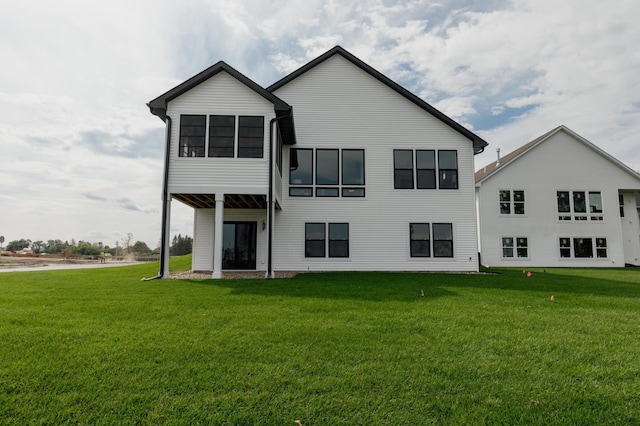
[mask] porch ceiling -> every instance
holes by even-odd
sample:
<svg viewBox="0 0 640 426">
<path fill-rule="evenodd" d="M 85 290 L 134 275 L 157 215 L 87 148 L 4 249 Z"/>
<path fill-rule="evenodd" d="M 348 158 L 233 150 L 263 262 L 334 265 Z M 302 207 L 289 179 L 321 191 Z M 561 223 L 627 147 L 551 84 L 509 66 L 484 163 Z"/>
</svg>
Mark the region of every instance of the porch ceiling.
<svg viewBox="0 0 640 426">
<path fill-rule="evenodd" d="M 225 200 L 224 205 L 225 209 L 229 208 L 244 209 L 266 209 L 267 205 L 266 195 L 242 194 L 225 194 Z M 193 208 L 215 208 L 215 194 L 172 194 L 173 198 Z"/>
</svg>

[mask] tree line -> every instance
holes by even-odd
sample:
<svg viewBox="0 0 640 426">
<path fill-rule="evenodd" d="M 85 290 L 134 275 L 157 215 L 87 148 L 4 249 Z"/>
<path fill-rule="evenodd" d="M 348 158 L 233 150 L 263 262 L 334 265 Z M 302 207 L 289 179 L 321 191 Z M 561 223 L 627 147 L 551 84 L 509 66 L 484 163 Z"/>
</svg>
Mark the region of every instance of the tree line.
<svg viewBox="0 0 640 426">
<path fill-rule="evenodd" d="M 156 248 L 152 249 L 143 241 L 134 241 L 133 234 L 129 233 L 113 246 L 106 245 L 102 242 L 90 242 L 81 240 L 76 242 L 75 239 L 64 241 L 59 239 L 43 241 L 42 240 L 20 239 L 8 242 L 2 249 L 11 252 L 17 252 L 26 249 L 30 249 L 33 254 L 70 255 L 97 256 L 103 253 L 109 253 L 114 256 L 119 256 L 131 254 L 140 255 L 152 255 L 160 253 L 160 246 L 159 242 Z M 187 235 L 183 236 L 180 234 L 174 236 L 170 248 L 170 255 L 184 255 L 192 252 L 193 239 Z"/>
</svg>

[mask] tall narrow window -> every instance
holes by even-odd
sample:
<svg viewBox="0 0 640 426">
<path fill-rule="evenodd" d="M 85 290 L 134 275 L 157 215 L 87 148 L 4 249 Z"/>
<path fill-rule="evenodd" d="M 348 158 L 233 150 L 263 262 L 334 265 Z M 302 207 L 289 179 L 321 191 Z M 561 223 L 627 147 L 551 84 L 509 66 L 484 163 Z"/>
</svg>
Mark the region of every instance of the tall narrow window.
<svg viewBox="0 0 640 426">
<path fill-rule="evenodd" d="M 436 171 L 435 150 L 416 150 L 416 164 L 417 186 L 418 189 L 436 189 Z"/>
<path fill-rule="evenodd" d="M 325 223 L 305 223 L 305 257 L 325 257 L 325 244 L 326 240 L 325 233 Z"/>
<path fill-rule="evenodd" d="M 337 186 L 339 183 L 339 157 L 337 149 L 318 149 L 316 152 L 316 185 L 335 185 L 335 187 L 316 187 L 316 197 L 339 197 L 339 189 Z"/>
<path fill-rule="evenodd" d="M 264 134 L 264 116 L 239 116 L 238 141 L 238 158 L 263 158 Z"/>
<path fill-rule="evenodd" d="M 558 220 L 571 220 L 571 216 L 564 213 L 570 213 L 571 211 L 569 195 L 569 191 L 557 191 L 557 199 L 558 213 L 562 213 L 562 214 L 558 216 Z"/>
<path fill-rule="evenodd" d="M 440 189 L 458 189 L 458 174 L 457 151 L 453 150 L 440 150 L 438 153 L 438 164 L 439 186 Z"/>
<path fill-rule="evenodd" d="M 514 190 L 513 193 L 514 202 L 513 208 L 514 206 L 514 214 L 519 215 L 524 215 L 525 213 L 525 195 L 523 190 Z"/>
<path fill-rule="evenodd" d="M 606 238 L 596 238 L 596 254 L 598 258 L 607 258 L 607 242 Z"/>
<path fill-rule="evenodd" d="M 410 223 L 410 257 L 430 257 L 430 223 Z"/>
<path fill-rule="evenodd" d="M 514 238 L 510 237 L 506 237 L 508 238 L 502 238 L 502 257 L 505 258 L 513 258 L 514 256 Z"/>
<path fill-rule="evenodd" d="M 394 150 L 394 189 L 414 189 L 413 168 L 413 150 Z"/>
<path fill-rule="evenodd" d="M 571 240 L 568 238 L 560 238 L 559 241 L 560 253 L 560 257 L 563 258 L 570 258 L 571 256 Z"/>
<path fill-rule="evenodd" d="M 235 122 L 235 116 L 210 115 L 209 130 L 209 157 L 234 157 Z"/>
<path fill-rule="evenodd" d="M 517 253 L 517 257 L 520 258 L 527 258 L 528 256 L 528 239 L 523 237 L 516 237 L 517 245 L 516 249 Z"/>
<path fill-rule="evenodd" d="M 344 149 L 342 152 L 342 185 L 345 185 L 342 189 L 342 197 L 363 197 L 365 189 L 362 187 L 365 183 L 364 150 L 360 149 Z M 347 187 L 352 185 L 358 185 L 361 187 Z"/>
<path fill-rule="evenodd" d="M 349 225 L 346 223 L 329 223 L 329 257 L 349 257 Z"/>
<path fill-rule="evenodd" d="M 509 190 L 500 190 L 499 193 L 500 209 L 500 213 L 503 214 L 511 214 L 511 191 Z"/>
<path fill-rule="evenodd" d="M 453 240 L 452 223 L 433 223 L 433 249 L 434 257 L 453 257 Z"/>
<path fill-rule="evenodd" d="M 311 185 L 313 184 L 313 149 L 300 149 L 292 148 L 290 151 L 290 167 L 289 180 L 290 184 L 289 193 L 290 196 L 300 196 L 311 197 L 313 194 L 313 189 Z"/>
<path fill-rule="evenodd" d="M 624 206 L 624 198 L 623 194 L 619 194 L 618 199 L 619 197 L 619 207 L 620 217 L 623 218 L 625 217 Z"/>
<path fill-rule="evenodd" d="M 585 192 L 579 191 L 573 191 L 573 201 L 574 213 L 586 213 L 587 211 L 585 195 Z M 587 220 L 587 215 L 576 215 L 574 220 Z M 574 243 L 574 250 L 576 248 Z"/>
<path fill-rule="evenodd" d="M 179 157 L 204 157 L 205 153 L 206 115 L 180 115 Z"/>
</svg>

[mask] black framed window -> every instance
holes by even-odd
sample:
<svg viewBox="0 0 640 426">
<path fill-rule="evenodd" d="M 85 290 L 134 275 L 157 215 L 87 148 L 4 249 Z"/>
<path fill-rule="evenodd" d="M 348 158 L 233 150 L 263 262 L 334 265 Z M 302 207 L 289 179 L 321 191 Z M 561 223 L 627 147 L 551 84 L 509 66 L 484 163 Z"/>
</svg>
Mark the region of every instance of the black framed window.
<svg viewBox="0 0 640 426">
<path fill-rule="evenodd" d="M 558 213 L 570 213 L 571 211 L 569 193 L 568 191 L 557 191 L 557 199 Z"/>
<path fill-rule="evenodd" d="M 338 258 L 349 258 L 349 223 L 305 223 L 305 257 L 325 257 Z"/>
<path fill-rule="evenodd" d="M 458 172 L 457 151 L 453 150 L 440 150 L 438 153 L 438 164 L 439 186 L 440 189 L 458 189 Z"/>
<path fill-rule="evenodd" d="M 430 257 L 431 253 L 430 248 L 431 244 L 430 237 L 430 223 L 410 223 L 410 257 Z"/>
<path fill-rule="evenodd" d="M 179 157 L 204 157 L 205 153 L 206 115 L 180 115 Z"/>
<path fill-rule="evenodd" d="M 264 136 L 264 116 L 239 116 L 238 127 L 238 158 L 263 158 Z"/>
<path fill-rule="evenodd" d="M 434 257 L 453 257 L 453 240 L 452 223 L 433 223 L 433 249 Z"/>
<path fill-rule="evenodd" d="M 348 223 L 329 223 L 329 257 L 349 257 L 349 227 Z"/>
<path fill-rule="evenodd" d="M 365 197 L 365 176 L 364 149 L 328 149 L 290 148 L 289 195 L 297 197 L 358 197 Z"/>
<path fill-rule="evenodd" d="M 316 149 L 316 185 L 339 185 L 339 157 L 337 149 Z"/>
<path fill-rule="evenodd" d="M 235 116 L 213 115 L 209 117 L 209 146 L 208 157 L 234 157 L 235 137 Z"/>
<path fill-rule="evenodd" d="M 509 190 L 501 190 L 499 191 L 500 213 L 503 214 L 511 214 L 511 191 Z"/>
<path fill-rule="evenodd" d="M 525 192 L 522 190 L 514 190 L 513 192 L 514 204 L 513 206 L 514 214 L 519 215 L 524 215 L 525 213 Z"/>
<path fill-rule="evenodd" d="M 325 228 L 325 223 L 305 223 L 305 257 L 325 257 L 325 243 L 326 239 Z"/>
<path fill-rule="evenodd" d="M 394 189 L 414 189 L 413 166 L 413 150 L 394 150 Z"/>
<path fill-rule="evenodd" d="M 416 167 L 417 189 L 436 189 L 436 167 L 435 150 L 416 150 Z"/>
</svg>

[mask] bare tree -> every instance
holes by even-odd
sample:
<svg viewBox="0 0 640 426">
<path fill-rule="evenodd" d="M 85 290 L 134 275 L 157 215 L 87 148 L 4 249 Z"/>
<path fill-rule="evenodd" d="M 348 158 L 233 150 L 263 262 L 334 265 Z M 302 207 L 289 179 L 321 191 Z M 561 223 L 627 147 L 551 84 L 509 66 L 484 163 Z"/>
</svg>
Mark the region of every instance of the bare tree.
<svg viewBox="0 0 640 426">
<path fill-rule="evenodd" d="M 126 237 L 122 237 L 121 241 L 123 248 L 128 255 L 130 253 L 133 241 L 133 234 L 131 233 L 127 233 Z"/>
</svg>

